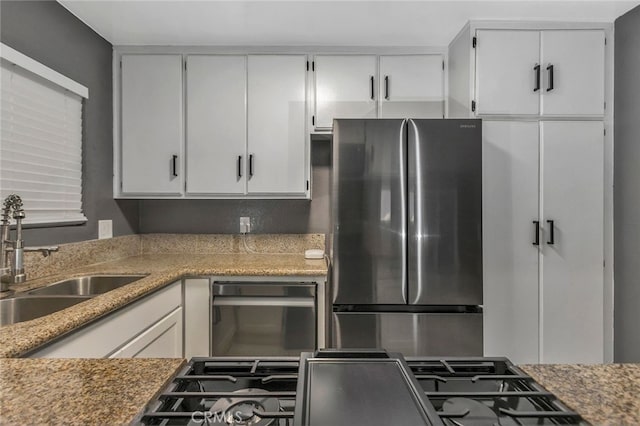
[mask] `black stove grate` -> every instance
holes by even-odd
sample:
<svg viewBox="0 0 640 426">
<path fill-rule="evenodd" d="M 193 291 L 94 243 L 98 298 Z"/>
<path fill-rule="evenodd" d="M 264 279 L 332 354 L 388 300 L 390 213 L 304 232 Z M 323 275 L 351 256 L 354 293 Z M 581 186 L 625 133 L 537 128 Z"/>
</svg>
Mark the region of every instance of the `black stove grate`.
<svg viewBox="0 0 640 426">
<path fill-rule="evenodd" d="M 407 363 L 440 417 L 446 425 L 496 424 L 501 426 L 529 424 L 542 425 L 553 425 L 564 424 L 587 425 L 580 415 L 570 409 L 523 371 L 515 366 L 506 358 L 461 358 L 441 359 L 407 357 Z M 452 401 L 449 406 L 459 405 L 459 409 L 444 409 L 445 404 Z"/>
<path fill-rule="evenodd" d="M 152 401 L 136 423 L 147 425 L 220 425 L 227 424 L 222 417 L 216 415 L 211 410 L 217 402 L 223 399 L 235 400 L 246 399 L 261 401 L 267 399 L 277 401 L 276 411 L 268 411 L 257 407 L 250 409 L 252 415 L 257 416 L 256 425 L 289 425 L 294 414 L 299 357 L 281 357 L 275 358 L 267 357 L 260 359 L 232 357 L 224 358 L 193 358 L 172 380 L 169 386 Z M 250 396 L 240 393 L 248 389 L 252 390 Z"/>
<path fill-rule="evenodd" d="M 434 423 L 448 426 L 483 425 L 588 425 L 583 419 L 506 358 L 445 358 L 405 357 L 406 364 L 439 417 Z M 247 408 L 248 414 L 256 416 L 254 425 L 285 426 L 293 425 L 300 363 L 299 357 L 269 357 L 259 358 L 224 357 L 220 358 L 193 358 L 172 380 L 165 390 L 149 403 L 145 412 L 140 415 L 135 422 L 146 425 L 227 425 L 222 419 L 203 419 L 220 400 L 239 400 L 245 398 L 271 402 Z M 240 392 L 251 389 L 250 398 Z"/>
</svg>

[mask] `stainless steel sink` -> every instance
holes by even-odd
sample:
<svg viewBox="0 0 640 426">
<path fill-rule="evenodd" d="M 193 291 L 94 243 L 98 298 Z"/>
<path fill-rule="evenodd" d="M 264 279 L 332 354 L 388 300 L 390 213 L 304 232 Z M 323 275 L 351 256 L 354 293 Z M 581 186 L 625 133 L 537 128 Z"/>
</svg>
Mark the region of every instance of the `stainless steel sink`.
<svg viewBox="0 0 640 426">
<path fill-rule="evenodd" d="M 74 278 L 54 283 L 28 292 L 29 295 L 60 295 L 83 296 L 93 296 L 105 293 L 146 277 L 148 275 L 96 275 L 92 276 L 86 276 Z"/>
<path fill-rule="evenodd" d="M 15 297 L 0 300 L 0 326 L 8 325 L 38 318 L 64 309 L 89 299 L 91 297 L 83 296 L 17 296 Z"/>
</svg>

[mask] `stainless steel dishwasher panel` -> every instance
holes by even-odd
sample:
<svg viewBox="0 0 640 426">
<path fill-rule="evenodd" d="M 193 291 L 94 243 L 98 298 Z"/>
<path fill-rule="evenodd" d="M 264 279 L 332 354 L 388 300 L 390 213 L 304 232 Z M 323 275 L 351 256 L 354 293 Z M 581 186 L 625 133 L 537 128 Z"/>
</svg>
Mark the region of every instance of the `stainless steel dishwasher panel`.
<svg viewBox="0 0 640 426">
<path fill-rule="evenodd" d="M 211 356 L 297 356 L 303 351 L 315 350 L 317 341 L 316 302 L 316 285 L 305 283 L 261 282 L 214 282 L 212 286 L 211 321 Z"/>
</svg>

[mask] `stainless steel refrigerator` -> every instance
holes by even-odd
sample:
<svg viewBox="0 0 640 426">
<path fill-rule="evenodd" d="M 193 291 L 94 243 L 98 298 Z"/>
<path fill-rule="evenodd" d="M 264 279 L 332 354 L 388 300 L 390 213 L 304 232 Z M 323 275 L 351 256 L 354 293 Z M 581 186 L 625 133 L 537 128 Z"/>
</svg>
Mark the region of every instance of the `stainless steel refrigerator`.
<svg viewBox="0 0 640 426">
<path fill-rule="evenodd" d="M 339 348 L 383 348 L 408 355 L 451 356 L 467 356 L 482 355 L 482 134 L 481 119 L 338 119 L 334 121 L 332 188 L 332 291 L 333 295 L 332 346 Z"/>
</svg>

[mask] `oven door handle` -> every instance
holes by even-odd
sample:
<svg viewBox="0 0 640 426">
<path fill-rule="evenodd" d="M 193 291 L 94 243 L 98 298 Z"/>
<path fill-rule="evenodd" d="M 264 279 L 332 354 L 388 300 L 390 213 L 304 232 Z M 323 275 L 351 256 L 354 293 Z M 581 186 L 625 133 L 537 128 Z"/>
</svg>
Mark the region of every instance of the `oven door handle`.
<svg viewBox="0 0 640 426">
<path fill-rule="evenodd" d="M 284 297 L 280 298 L 272 297 L 252 297 L 248 296 L 232 297 L 225 296 L 223 297 L 218 296 L 213 298 L 213 306 L 269 306 L 292 307 L 315 307 L 315 299 L 312 297 Z"/>
</svg>

